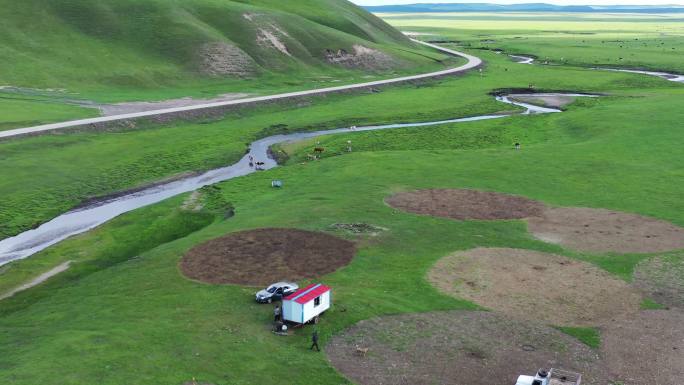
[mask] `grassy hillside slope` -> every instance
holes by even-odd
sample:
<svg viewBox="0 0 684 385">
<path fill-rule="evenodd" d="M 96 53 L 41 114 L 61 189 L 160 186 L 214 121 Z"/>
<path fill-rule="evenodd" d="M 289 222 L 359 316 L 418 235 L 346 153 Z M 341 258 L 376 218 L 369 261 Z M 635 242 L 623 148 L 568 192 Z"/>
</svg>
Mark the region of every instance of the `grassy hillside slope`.
<svg viewBox="0 0 684 385">
<path fill-rule="evenodd" d="M 0 25 L 0 85 L 39 88 L 60 88 L 76 92 L 178 86 L 205 80 L 255 78 L 281 76 L 291 79 L 329 72 L 359 69 L 377 71 L 404 69 L 432 62 L 420 48 L 384 22 L 344 0 L 296 0 L 284 2 L 269 0 L 232 1 L 220 0 L 29 0 L 19 3 L 9 0 L 0 0 L 3 16 Z"/>
</svg>

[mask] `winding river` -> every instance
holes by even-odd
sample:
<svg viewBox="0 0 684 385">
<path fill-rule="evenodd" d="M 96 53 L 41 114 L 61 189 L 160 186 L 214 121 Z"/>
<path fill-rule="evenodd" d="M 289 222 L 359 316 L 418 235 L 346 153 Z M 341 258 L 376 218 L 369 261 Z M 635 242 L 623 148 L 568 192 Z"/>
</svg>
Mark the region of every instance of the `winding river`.
<svg viewBox="0 0 684 385">
<path fill-rule="evenodd" d="M 680 83 L 684 83 L 684 75 L 662 72 L 648 71 L 638 70 L 634 70 L 611 68 L 594 68 L 596 69 L 608 71 L 629 73 L 649 75 L 659 77 L 671 81 Z"/>
<path fill-rule="evenodd" d="M 249 152 L 241 159 L 233 165 L 208 171 L 202 174 L 158 185 L 133 193 L 103 201 L 65 213 L 36 228 L 0 241 L 0 266 L 16 260 L 23 259 L 54 245 L 67 238 L 87 231 L 127 212 L 159 202 L 174 196 L 196 190 L 202 187 L 257 172 L 250 164 L 249 157 L 253 157 L 256 161 L 265 162 L 261 169 L 266 170 L 277 167 L 277 163 L 267 155 L 269 147 L 275 144 L 297 141 L 318 136 L 353 132 L 348 128 L 270 136 L 251 143 Z M 465 118 L 415 123 L 397 124 L 357 127 L 352 131 L 368 131 L 412 127 L 424 127 L 444 124 L 496 119 L 507 117 L 515 114 L 502 114 L 498 115 L 485 115 Z M 540 114 L 561 112 L 561 110 L 512 101 L 508 96 L 498 96 L 497 101 L 526 108 L 524 114 Z M 558 94 L 570 96 L 590 96 L 578 94 Z"/>
<path fill-rule="evenodd" d="M 277 163 L 268 156 L 268 149 L 275 144 L 290 142 L 319 136 L 351 132 L 348 128 L 270 136 L 251 143 L 249 153 L 233 165 L 208 171 L 200 175 L 153 186 L 140 191 L 103 201 L 65 213 L 36 228 L 0 241 L 0 266 L 18 260 L 26 258 L 62 241 L 67 238 L 90 230 L 124 213 L 159 202 L 174 196 L 196 190 L 202 187 L 257 172 L 250 164 L 250 157 L 264 163 L 261 169 L 266 170 L 277 167 Z M 411 127 L 423 127 L 445 124 L 504 118 L 514 114 L 502 114 L 498 115 L 485 115 L 465 118 L 417 123 L 395 124 L 358 127 L 353 131 L 367 131 Z M 497 97 L 498 101 L 526 108 L 524 114 L 558 113 L 562 110 L 543 107 L 511 100 L 510 95 Z M 671 81 L 684 83 L 684 76 L 662 72 L 606 68 L 596 68 L 602 70 L 642 74 L 660 77 Z M 469 61 L 467 65 L 454 69 L 443 71 L 445 74 L 474 68 L 481 63 L 480 59 L 436 46 L 431 44 L 423 43 L 453 54 L 466 56 Z M 534 63 L 534 58 L 517 55 L 509 55 L 519 63 L 530 64 Z M 576 94 L 555 94 L 557 95 L 577 97 L 592 95 Z M 35 127 L 41 131 L 52 130 L 54 127 Z M 80 122 L 67 122 L 60 125 L 73 125 Z M 398 79 L 393 79 L 385 82 L 394 82 Z M 97 119 L 114 119 L 110 117 Z M 357 87 L 360 85 L 353 85 L 348 87 Z"/>
<path fill-rule="evenodd" d="M 508 56 L 513 59 L 514 59 L 515 62 L 519 64 L 533 64 L 535 60 L 535 58 L 526 56 L 518 55 L 512 55 L 512 54 Z"/>
<path fill-rule="evenodd" d="M 628 73 L 640 74 L 659 77 L 667 80 L 680 83 L 684 83 L 684 75 L 664 72 L 653 71 L 637 70 L 626 69 L 612 68 L 598 67 L 594 67 L 591 69 L 598 70 Z M 509 57 L 513 59 L 516 63 L 521 64 L 534 64 L 535 58 L 527 56 L 510 54 Z"/>
</svg>

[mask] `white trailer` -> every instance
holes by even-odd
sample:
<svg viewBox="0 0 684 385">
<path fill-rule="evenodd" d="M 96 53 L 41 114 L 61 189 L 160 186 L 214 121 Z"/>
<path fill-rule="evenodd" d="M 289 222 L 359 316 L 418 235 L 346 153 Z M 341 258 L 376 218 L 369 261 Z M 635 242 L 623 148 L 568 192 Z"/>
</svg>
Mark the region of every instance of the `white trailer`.
<svg viewBox="0 0 684 385">
<path fill-rule="evenodd" d="M 299 324 L 304 324 L 312 321 L 316 324 L 320 315 L 331 307 L 331 288 L 320 283 L 318 284 L 312 284 L 295 292 L 282 299 L 282 312 L 283 320 Z"/>
</svg>

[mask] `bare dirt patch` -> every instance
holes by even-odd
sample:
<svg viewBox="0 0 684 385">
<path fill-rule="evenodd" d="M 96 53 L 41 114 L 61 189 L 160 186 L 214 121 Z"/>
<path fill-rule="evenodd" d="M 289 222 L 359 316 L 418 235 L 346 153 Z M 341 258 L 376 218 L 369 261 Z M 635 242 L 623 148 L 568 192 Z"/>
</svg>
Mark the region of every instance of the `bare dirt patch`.
<svg viewBox="0 0 684 385">
<path fill-rule="evenodd" d="M 344 49 L 333 50 L 328 48 L 325 52 L 325 58 L 329 63 L 343 66 L 349 68 L 369 70 L 388 70 L 397 67 L 400 63 L 393 57 L 381 51 L 360 45 L 354 45 L 352 53 Z"/>
<path fill-rule="evenodd" d="M 684 312 L 672 310 L 642 311 L 638 316 L 628 319 L 618 319 L 602 330 L 602 343 L 601 352 L 607 364 L 611 378 L 625 385 L 650 385 L 654 384 L 673 385 L 684 383 Z"/>
<path fill-rule="evenodd" d="M 347 377 L 360 384 L 439 384 L 472 385 L 514 384 L 519 374 L 532 374 L 540 367 L 556 367 L 583 373 L 583 384 L 605 384 L 604 370 L 597 353 L 577 340 L 554 329 L 536 323 L 512 320 L 490 312 L 453 311 L 389 316 L 362 321 L 336 337 L 326 346 L 326 351 L 332 364 Z M 365 355 L 357 353 L 357 346 L 368 351 Z"/>
<path fill-rule="evenodd" d="M 242 77 L 249 76 L 255 73 L 257 68 L 256 62 L 245 52 L 237 46 L 223 42 L 206 43 L 201 46 L 198 54 L 200 59 L 200 71 L 205 74 L 212 76 L 223 76 Z"/>
<path fill-rule="evenodd" d="M 447 256 L 440 260 L 428 274 L 429 281 L 446 293 L 472 301 L 482 306 L 519 319 L 543 322 L 560 326 L 592 326 L 602 324 L 617 316 L 638 313 L 642 297 L 625 282 L 590 264 L 547 253 L 518 249 L 492 248 L 479 248 Z"/>
<path fill-rule="evenodd" d="M 231 93 L 229 94 L 222 94 L 215 98 L 207 99 L 197 99 L 188 97 L 151 102 L 129 102 L 110 104 L 104 104 L 86 103 L 80 104 L 89 107 L 95 107 L 99 108 L 103 116 L 109 116 L 157 110 L 180 107 L 184 107 L 219 102 L 229 101 L 247 97 L 252 95 L 245 93 Z"/>
<path fill-rule="evenodd" d="M 201 244 L 188 251 L 180 262 L 180 270 L 189 278 L 213 284 L 237 284 L 255 286 L 260 286 L 283 280 L 294 280 L 317 277 L 334 271 L 350 262 L 356 252 L 355 243 L 323 233 L 292 229 L 265 228 L 233 233 Z"/>
<path fill-rule="evenodd" d="M 395 208 L 417 214 L 430 215 L 461 220 L 487 220 L 520 219 L 542 214 L 545 207 L 542 203 L 522 197 L 499 193 L 464 189 L 431 189 L 429 190 L 421 190 L 396 194 L 386 199 L 387 204 Z"/>
<path fill-rule="evenodd" d="M 284 43 L 282 38 L 289 38 L 290 36 L 286 31 L 264 14 L 252 13 L 246 13 L 241 16 L 245 19 L 257 26 L 256 41 L 259 45 L 266 48 L 275 49 L 288 56 L 293 56 L 285 43 Z"/>
<path fill-rule="evenodd" d="M 666 306 L 684 309 L 684 256 L 659 256 L 642 262 L 635 268 L 633 285 L 643 292 L 658 303 Z"/>
<path fill-rule="evenodd" d="M 365 223 L 337 223 L 330 226 L 331 229 L 344 231 L 348 233 L 358 235 L 363 234 L 367 234 L 372 236 L 376 236 L 383 232 L 387 231 L 389 229 Z"/>
<path fill-rule="evenodd" d="M 529 219 L 528 224 L 529 229 L 535 237 L 546 242 L 558 244 L 568 248 L 582 251 L 591 252 L 646 253 L 661 252 L 684 248 L 684 229 L 667 222 L 634 214 L 601 209 L 585 208 L 547 208 L 541 216 Z"/>
<path fill-rule="evenodd" d="M 271 48 L 275 49 L 288 56 L 292 56 L 288 49 L 286 45 L 281 40 L 276 34 L 288 36 L 279 29 L 274 28 L 271 30 L 260 28 L 257 33 L 257 43 L 262 46 Z"/>
</svg>

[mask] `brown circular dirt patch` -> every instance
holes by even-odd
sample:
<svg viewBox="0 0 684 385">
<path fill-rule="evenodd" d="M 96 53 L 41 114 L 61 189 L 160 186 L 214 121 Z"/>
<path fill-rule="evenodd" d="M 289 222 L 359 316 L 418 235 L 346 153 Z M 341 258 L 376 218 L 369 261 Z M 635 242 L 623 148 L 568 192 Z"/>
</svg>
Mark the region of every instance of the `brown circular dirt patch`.
<svg viewBox="0 0 684 385">
<path fill-rule="evenodd" d="M 417 214 L 430 215 L 461 220 L 487 220 L 520 219 L 541 214 L 545 206 L 539 202 L 522 197 L 492 192 L 462 189 L 431 189 L 400 193 L 394 195 L 386 199 L 387 204 L 395 208 Z"/>
<path fill-rule="evenodd" d="M 389 316 L 362 321 L 331 340 L 326 349 L 331 363 L 342 373 L 357 383 L 370 385 L 385 384 L 431 384 L 475 385 L 514 384 L 520 374 L 533 374 L 540 367 L 556 367 L 583 373 L 583 384 L 600 385 L 605 384 L 604 370 L 597 353 L 577 340 L 554 329 L 531 322 L 511 320 L 491 312 L 453 311 Z M 357 347 L 368 350 L 365 355 L 357 353 Z"/>
<path fill-rule="evenodd" d="M 638 313 L 642 297 L 625 282 L 590 264 L 551 254 L 519 249 L 491 248 L 479 248 L 442 258 L 428 273 L 428 279 L 441 290 L 454 296 L 472 301 L 482 306 L 516 318 L 543 322 L 560 326 L 585 326 L 597 325 L 610 320 L 617 315 Z"/>
<path fill-rule="evenodd" d="M 603 209 L 581 208 L 547 208 L 539 218 L 530 218 L 528 222 L 529 229 L 537 238 L 546 242 L 557 244 L 579 251 L 594 252 L 643 253 L 660 252 L 684 248 L 684 229 L 667 222 L 634 214 L 612 211 Z"/>
<path fill-rule="evenodd" d="M 206 242 L 193 248 L 181 259 L 180 268 L 184 275 L 190 278 L 213 284 L 265 285 L 282 280 L 295 280 L 315 277 L 333 272 L 340 267 L 347 265 L 352 259 L 356 251 L 354 243 L 323 233 L 292 229 L 281 229 L 267 228 L 234 233 Z"/>
<path fill-rule="evenodd" d="M 610 377 L 617 382 L 627 385 L 650 385 L 654 384 L 673 385 L 684 383 L 684 313 L 672 310 L 668 311 L 659 310 L 642 312 L 637 316 L 630 319 L 619 319 L 602 329 L 602 344 L 601 351 L 609 370 Z"/>
<path fill-rule="evenodd" d="M 661 256 L 645 260 L 635 268 L 633 285 L 642 291 L 658 303 L 664 305 L 684 309 L 684 256 Z"/>
</svg>

